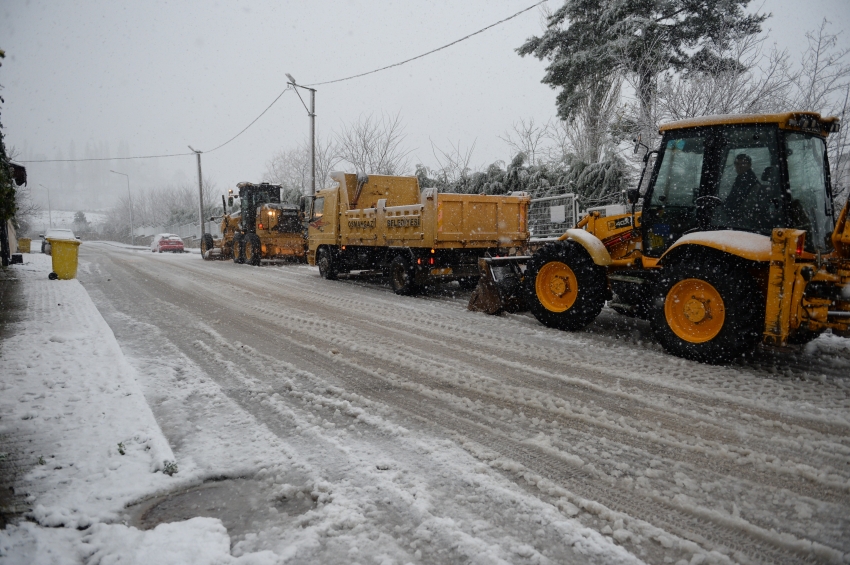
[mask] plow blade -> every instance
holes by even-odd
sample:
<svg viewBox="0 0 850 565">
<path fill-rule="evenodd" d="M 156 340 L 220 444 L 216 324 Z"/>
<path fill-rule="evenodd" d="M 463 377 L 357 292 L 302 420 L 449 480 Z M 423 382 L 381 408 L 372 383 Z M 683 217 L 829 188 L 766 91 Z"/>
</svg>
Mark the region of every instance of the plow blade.
<svg viewBox="0 0 850 565">
<path fill-rule="evenodd" d="M 479 259 L 480 276 L 478 285 L 474 290 L 467 305 L 469 310 L 493 315 L 504 312 L 515 313 L 526 309 L 523 289 L 524 269 L 525 264 L 530 257 L 526 256 L 512 256 L 514 257 L 484 258 Z"/>
</svg>

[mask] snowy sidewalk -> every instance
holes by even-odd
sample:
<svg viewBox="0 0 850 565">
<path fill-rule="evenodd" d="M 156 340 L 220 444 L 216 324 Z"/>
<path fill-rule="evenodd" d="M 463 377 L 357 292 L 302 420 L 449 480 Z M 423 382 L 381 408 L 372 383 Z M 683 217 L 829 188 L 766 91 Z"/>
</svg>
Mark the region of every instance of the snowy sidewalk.
<svg viewBox="0 0 850 565">
<path fill-rule="evenodd" d="M 127 504 L 180 487 L 174 456 L 143 395 L 132 366 L 126 360 L 112 332 L 78 280 L 50 281 L 47 276 L 51 269 L 51 257 L 39 254 L 24 254 L 25 262 L 2 272 L 6 300 L 0 305 L 13 320 L 5 326 L 0 352 L 0 472 L 21 471 L 14 479 L 15 497 L 4 511 L 27 510 L 0 533 L 0 563 L 64 563 L 101 562 L 119 559 L 128 563 L 167 563 L 226 563 L 238 561 L 231 557 L 228 533 L 217 519 L 199 518 L 160 526 L 145 532 L 118 523 Z M 254 554 L 251 563 L 269 562 L 268 555 Z"/>
</svg>

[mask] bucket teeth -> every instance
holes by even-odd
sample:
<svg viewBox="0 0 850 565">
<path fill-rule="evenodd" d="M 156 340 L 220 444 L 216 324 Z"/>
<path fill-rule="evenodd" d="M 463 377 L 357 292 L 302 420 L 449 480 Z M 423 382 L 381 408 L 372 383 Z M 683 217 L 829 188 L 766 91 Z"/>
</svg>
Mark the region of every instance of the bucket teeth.
<svg viewBox="0 0 850 565">
<path fill-rule="evenodd" d="M 493 280 L 486 273 L 481 276 L 478 286 L 474 290 L 470 298 L 468 305 L 468 310 L 478 312 L 482 312 L 493 315 L 501 313 L 503 309 L 498 288 Z"/>
</svg>

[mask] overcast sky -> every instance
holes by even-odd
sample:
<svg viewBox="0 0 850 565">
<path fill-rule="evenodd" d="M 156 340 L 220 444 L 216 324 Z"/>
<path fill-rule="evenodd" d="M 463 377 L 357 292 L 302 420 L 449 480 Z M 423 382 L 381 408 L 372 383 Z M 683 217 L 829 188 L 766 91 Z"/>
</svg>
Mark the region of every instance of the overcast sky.
<svg viewBox="0 0 850 565">
<path fill-rule="evenodd" d="M 223 143 L 245 127 L 285 88 L 287 71 L 303 84 L 328 81 L 398 62 L 455 40 L 531 5 L 534 0 L 392 1 L 339 0 L 244 2 L 127 2 L 78 0 L 73 2 L 4 0 L 0 9 L 0 48 L 7 52 L 0 73 L 6 143 L 19 149 L 19 159 L 86 157 L 90 153 L 109 151 L 108 156 L 184 153 L 189 145 L 205 151 Z M 472 163 L 479 166 L 512 156 L 499 137 L 522 117 L 544 122 L 554 116 L 555 91 L 540 83 L 545 64 L 533 58 L 520 58 L 514 51 L 529 36 L 540 33 L 543 20 L 539 7 L 484 33 L 438 53 L 397 68 L 350 81 L 317 87 L 317 125 L 320 135 L 329 135 L 363 115 L 401 114 L 413 162 L 436 165 L 431 146 L 476 145 Z M 155 160 L 113 161 L 74 167 L 32 163 L 27 166 L 34 197 L 46 204 L 40 184 L 50 187 L 54 207 L 69 206 L 95 209 L 109 206 L 115 193 L 126 189 L 126 178 L 108 173 L 111 168 L 129 174 L 133 190 L 198 181 L 194 156 Z M 295 146 L 309 135 L 309 121 L 305 110 L 293 92 L 287 92 L 254 126 L 230 144 L 203 157 L 203 173 L 223 192 L 239 181 L 261 181 L 266 164 L 275 152 Z M 771 40 L 797 54 L 805 47 L 804 33 L 828 18 L 835 32 L 850 26 L 849 0 L 766 0 L 749 8 L 774 14 L 765 27 L 771 29 Z M 87 190 L 81 170 L 103 172 L 102 182 L 113 192 L 102 195 Z M 548 0 L 552 9 L 562 0 Z M 847 31 L 841 43 L 850 45 Z"/>
</svg>

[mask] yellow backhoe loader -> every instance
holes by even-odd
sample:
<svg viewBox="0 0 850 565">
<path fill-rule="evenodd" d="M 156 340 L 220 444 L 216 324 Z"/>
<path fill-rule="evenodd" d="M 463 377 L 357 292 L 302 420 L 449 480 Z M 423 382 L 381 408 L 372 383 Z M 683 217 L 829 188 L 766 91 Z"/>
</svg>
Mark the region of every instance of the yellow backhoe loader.
<svg viewBox="0 0 850 565">
<path fill-rule="evenodd" d="M 583 217 L 575 227 L 553 241 L 538 242 L 535 253 L 521 257 L 481 259 L 481 279 L 469 307 L 494 313 L 501 309 L 516 310 L 524 305 L 547 327 L 578 331 L 596 318 L 605 303 L 622 314 L 648 319 L 659 342 L 673 355 L 708 363 L 724 363 L 753 350 L 759 342 L 772 346 L 806 343 L 828 329 L 835 335 L 850 337 L 850 222 L 847 205 L 835 216 L 826 146 L 826 136 L 839 130 L 839 119 L 810 112 L 792 112 L 779 114 L 714 116 L 663 124 L 659 149 L 646 152 L 639 188 L 627 191 L 628 205 L 619 210 L 594 210 Z M 640 190 L 648 168 L 651 172 L 645 191 Z"/>
</svg>

